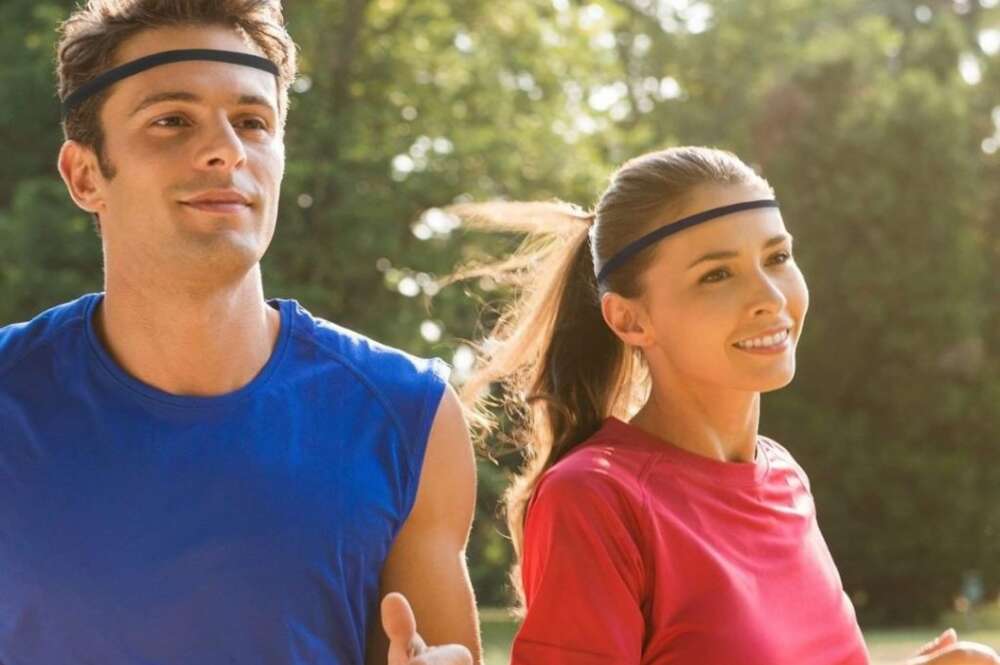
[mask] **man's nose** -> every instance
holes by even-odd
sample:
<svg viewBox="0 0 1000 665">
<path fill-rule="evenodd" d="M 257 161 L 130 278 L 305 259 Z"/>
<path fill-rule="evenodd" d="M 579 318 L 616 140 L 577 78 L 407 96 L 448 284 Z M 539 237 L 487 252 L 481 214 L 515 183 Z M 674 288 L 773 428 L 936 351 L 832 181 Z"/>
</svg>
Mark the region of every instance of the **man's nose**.
<svg viewBox="0 0 1000 665">
<path fill-rule="evenodd" d="M 198 154 L 196 160 L 200 168 L 233 170 L 246 162 L 246 154 L 242 140 L 228 118 L 220 117 L 207 127 L 205 141 Z"/>
</svg>

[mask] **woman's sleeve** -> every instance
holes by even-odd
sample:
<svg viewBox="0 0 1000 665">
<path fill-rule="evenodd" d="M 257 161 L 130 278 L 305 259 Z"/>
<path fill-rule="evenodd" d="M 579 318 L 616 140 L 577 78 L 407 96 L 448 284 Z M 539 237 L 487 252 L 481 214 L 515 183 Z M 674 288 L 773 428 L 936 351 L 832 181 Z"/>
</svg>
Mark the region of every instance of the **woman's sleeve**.
<svg viewBox="0 0 1000 665">
<path fill-rule="evenodd" d="M 528 612 L 512 646 L 511 665 L 631 665 L 640 663 L 645 625 L 642 609 L 644 569 L 634 517 L 641 508 L 631 497 L 637 495 L 594 469 L 572 469 L 561 474 L 558 468 L 542 481 L 529 509 L 525 527 L 522 576 Z"/>
</svg>

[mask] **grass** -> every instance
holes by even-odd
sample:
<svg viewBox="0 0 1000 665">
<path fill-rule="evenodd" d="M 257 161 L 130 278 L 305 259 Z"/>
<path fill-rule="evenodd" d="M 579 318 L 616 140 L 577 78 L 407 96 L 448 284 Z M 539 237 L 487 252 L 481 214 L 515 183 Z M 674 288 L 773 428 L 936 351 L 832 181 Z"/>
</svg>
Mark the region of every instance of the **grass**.
<svg viewBox="0 0 1000 665">
<path fill-rule="evenodd" d="M 872 657 L 872 665 L 897 665 L 915 653 L 916 649 L 939 634 L 942 629 L 928 628 L 913 628 L 909 629 L 875 630 L 866 631 L 865 635 Z M 508 616 L 503 609 L 481 609 L 482 635 L 486 665 L 509 665 L 509 648 L 517 627 L 516 622 Z M 976 641 L 986 644 L 996 649 L 1000 649 L 1000 630 L 985 630 L 965 631 L 959 630 L 960 640 Z"/>
<path fill-rule="evenodd" d="M 482 637 L 485 659 L 485 665 L 509 665 L 509 652 L 510 646 L 517 629 L 517 622 L 502 609 L 480 608 L 480 616 L 482 631 Z"/>
</svg>

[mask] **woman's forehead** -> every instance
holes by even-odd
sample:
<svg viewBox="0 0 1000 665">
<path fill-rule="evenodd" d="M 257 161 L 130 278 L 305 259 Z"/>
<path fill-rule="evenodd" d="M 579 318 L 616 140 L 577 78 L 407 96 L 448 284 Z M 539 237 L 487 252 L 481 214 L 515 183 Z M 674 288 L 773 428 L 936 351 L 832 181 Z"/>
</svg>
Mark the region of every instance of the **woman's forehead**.
<svg viewBox="0 0 1000 665">
<path fill-rule="evenodd" d="M 691 262 L 708 253 L 756 253 L 763 250 L 768 243 L 779 237 L 788 235 L 779 208 L 764 208 L 743 211 L 717 218 L 684 230 L 665 239 L 661 244 L 660 257 L 679 270 L 686 270 Z"/>
<path fill-rule="evenodd" d="M 685 194 L 680 206 L 673 207 L 665 212 L 662 220 L 658 220 L 657 224 L 666 223 L 711 209 L 748 201 L 773 198 L 773 192 L 763 185 L 739 183 L 735 184 L 707 184 L 695 187 Z"/>
</svg>

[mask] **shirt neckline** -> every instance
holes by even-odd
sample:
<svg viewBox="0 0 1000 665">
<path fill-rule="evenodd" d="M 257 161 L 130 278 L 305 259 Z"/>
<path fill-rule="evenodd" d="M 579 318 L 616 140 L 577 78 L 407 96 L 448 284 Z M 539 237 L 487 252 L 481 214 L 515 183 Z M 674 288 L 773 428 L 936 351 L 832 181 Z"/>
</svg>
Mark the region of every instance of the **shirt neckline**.
<svg viewBox="0 0 1000 665">
<path fill-rule="evenodd" d="M 601 431 L 618 441 L 636 443 L 657 453 L 664 459 L 686 470 L 719 483 L 745 485 L 758 485 L 764 481 L 771 467 L 769 449 L 765 437 L 757 436 L 756 457 L 753 462 L 727 462 L 714 459 L 686 450 L 669 441 L 662 439 L 616 417 L 612 416 L 607 418 Z"/>
<path fill-rule="evenodd" d="M 84 310 L 84 326 L 88 344 L 100 364 L 116 383 L 135 395 L 154 402 L 184 408 L 219 408 L 229 406 L 251 395 L 267 383 L 279 366 L 287 348 L 294 321 L 292 314 L 294 301 L 283 299 L 268 299 L 266 303 L 280 313 L 280 326 L 277 340 L 266 363 L 252 380 L 237 390 L 218 396 L 192 396 L 172 394 L 145 383 L 130 375 L 112 358 L 97 334 L 94 322 L 95 309 L 103 301 L 104 293 L 91 294 Z"/>
</svg>

